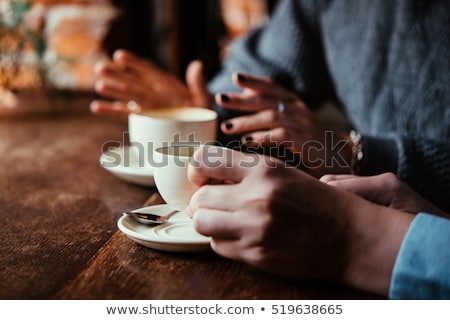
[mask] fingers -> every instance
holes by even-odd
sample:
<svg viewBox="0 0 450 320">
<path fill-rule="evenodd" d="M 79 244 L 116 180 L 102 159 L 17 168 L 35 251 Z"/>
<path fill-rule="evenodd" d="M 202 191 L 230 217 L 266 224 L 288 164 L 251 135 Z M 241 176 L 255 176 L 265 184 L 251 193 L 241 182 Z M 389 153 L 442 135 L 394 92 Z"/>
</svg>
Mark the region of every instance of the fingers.
<svg viewBox="0 0 450 320">
<path fill-rule="evenodd" d="M 352 179 L 357 179 L 358 177 L 358 176 L 346 174 L 335 175 L 331 174 L 326 174 L 320 178 L 320 181 L 327 183 L 334 181 L 338 181 Z"/>
<path fill-rule="evenodd" d="M 130 99 L 130 95 L 132 94 L 136 95 L 136 83 L 140 82 L 118 66 L 112 63 L 100 62 L 94 66 L 94 72 L 97 78 L 94 88 L 97 93 L 103 96 L 113 99 L 124 100 L 126 101 Z"/>
<path fill-rule="evenodd" d="M 277 147 L 281 146 L 286 148 L 292 151 L 297 151 L 298 147 L 296 143 L 292 137 L 294 136 L 287 128 L 279 127 L 274 129 L 266 131 L 256 131 L 242 137 L 242 142 L 245 144 L 253 144 L 258 146 Z"/>
<path fill-rule="evenodd" d="M 357 194 L 365 194 L 371 190 L 379 190 L 380 187 L 383 187 L 383 183 L 377 178 L 372 176 L 368 177 L 361 177 L 350 175 L 326 175 L 322 177 L 319 180 L 325 183 Z"/>
<path fill-rule="evenodd" d="M 91 112 L 95 114 L 103 117 L 123 121 L 128 121 L 128 116 L 131 112 L 128 108 L 126 103 L 122 102 L 112 102 L 99 100 L 95 100 L 90 104 L 90 108 Z"/>
<path fill-rule="evenodd" d="M 225 148 L 210 146 L 206 146 L 196 151 L 193 158 L 193 162 L 188 166 L 188 177 L 192 183 L 198 186 L 202 186 L 209 183 L 211 179 L 223 181 L 227 181 L 240 182 L 248 173 L 250 169 L 248 163 L 254 163 L 255 154 L 246 154 Z"/>
<path fill-rule="evenodd" d="M 271 97 L 256 95 L 248 95 L 241 93 L 217 93 L 215 96 L 216 103 L 228 109 L 237 110 L 247 112 L 255 112 L 264 110 L 269 109 L 276 110 L 280 100 L 278 97 Z"/>
<path fill-rule="evenodd" d="M 98 79 L 95 84 L 95 91 L 99 94 L 112 100 L 125 101 L 133 100 L 143 108 L 165 107 L 187 105 L 192 105 L 191 94 L 186 87 L 177 77 L 166 72 L 161 69 L 156 65 L 126 50 L 117 50 L 113 56 L 113 61 L 98 63 L 95 67 L 95 73 Z M 196 98 L 196 103 L 202 106 L 207 106 L 211 104 L 207 102 L 209 98 L 207 94 L 206 84 L 203 78 L 202 73 L 203 66 L 198 62 L 194 63 L 188 74 L 189 82 Z M 94 113 L 116 118 L 118 116 L 125 117 L 129 112 L 123 108 L 123 103 L 114 105 L 104 102 L 100 104 L 94 102 L 91 107 Z"/>
<path fill-rule="evenodd" d="M 393 195 L 393 191 L 396 187 L 396 183 L 399 183 L 394 174 L 381 174 L 381 175 L 365 177 L 361 177 L 349 175 L 328 175 L 324 176 L 319 180 L 330 185 L 347 191 L 353 193 L 373 202 L 384 205 L 389 205 L 391 199 Z"/>
<path fill-rule="evenodd" d="M 133 96 L 136 101 L 136 89 L 132 85 L 132 84 L 127 82 L 122 79 L 108 78 L 104 78 L 106 79 L 98 80 L 95 84 L 95 91 L 103 96 L 113 99 L 127 101 Z"/>
<path fill-rule="evenodd" d="M 203 63 L 197 60 L 190 63 L 186 71 L 186 82 L 189 90 L 191 94 L 194 106 L 197 106 L 206 108 L 211 107 L 212 103 L 210 94 L 207 88 L 206 82 L 203 74 L 204 70 Z"/>
<path fill-rule="evenodd" d="M 193 218 L 194 227 L 197 232 L 206 236 L 212 236 L 216 239 L 238 239 L 240 236 L 239 220 L 235 218 L 234 213 L 228 211 L 224 211 L 215 209 L 199 208 L 196 212 Z"/>
<path fill-rule="evenodd" d="M 240 87 L 244 89 L 242 93 L 220 93 L 216 94 L 215 99 L 217 103 L 227 108 L 242 111 L 258 111 L 268 109 L 277 109 L 280 102 L 281 101 L 288 103 L 299 99 L 295 95 L 272 81 L 271 79 L 262 77 L 256 77 L 248 74 L 236 73 L 233 76 L 233 82 Z"/>
<path fill-rule="evenodd" d="M 302 137 L 300 128 L 304 126 L 301 112 L 298 112 L 295 116 L 288 114 L 272 110 L 265 110 L 252 115 L 244 116 L 228 120 L 221 124 L 221 130 L 226 134 L 232 135 L 243 134 L 242 143 L 261 145 L 259 146 L 283 146 L 293 150 L 297 146 L 302 143 Z"/>
<path fill-rule="evenodd" d="M 233 260 L 242 261 L 251 264 L 250 261 L 252 260 L 246 260 L 245 255 L 249 255 L 247 249 L 248 248 L 243 248 L 241 243 L 237 240 L 233 239 L 231 240 L 227 239 L 223 239 L 213 238 L 211 241 L 211 248 L 219 255 Z"/>
<path fill-rule="evenodd" d="M 289 92 L 279 85 L 273 82 L 270 78 L 264 77 L 259 77 L 248 74 L 240 73 L 234 73 L 232 77 L 234 83 L 240 87 L 246 89 L 257 91 L 262 94 L 266 95 L 270 95 L 277 98 L 286 101 L 297 98 L 293 94 Z"/>
<path fill-rule="evenodd" d="M 95 76 L 101 79 L 105 78 L 126 79 L 130 81 L 135 81 L 135 77 L 133 77 L 122 68 L 116 64 L 112 62 L 101 61 L 101 62 L 96 63 L 94 67 L 94 72 Z"/>
<path fill-rule="evenodd" d="M 272 110 L 264 110 L 252 115 L 244 116 L 228 120 L 221 124 L 221 128 L 224 133 L 229 134 L 240 134 L 260 130 L 272 129 L 276 127 L 281 126 L 289 121 L 285 114 Z"/>
<path fill-rule="evenodd" d="M 94 72 L 98 79 L 95 83 L 94 89 L 99 94 L 108 98 L 127 101 L 131 99 L 131 97 L 135 100 L 139 100 L 144 94 L 142 93 L 148 91 L 147 87 L 143 81 L 134 76 L 130 75 L 130 73 L 122 69 L 117 65 L 112 63 L 100 62 L 94 68 Z"/>
<path fill-rule="evenodd" d="M 191 216 L 200 209 L 205 208 L 227 211 L 233 211 L 237 210 L 236 191 L 235 185 L 231 184 L 227 185 L 207 185 L 203 186 L 195 192 L 191 198 L 188 208 L 188 215 Z"/>
<path fill-rule="evenodd" d="M 115 51 L 113 55 L 113 61 L 118 65 L 140 78 L 150 76 L 156 79 L 160 79 L 166 76 L 166 73 L 157 66 L 146 59 L 141 58 L 129 51 L 120 49 Z"/>
</svg>

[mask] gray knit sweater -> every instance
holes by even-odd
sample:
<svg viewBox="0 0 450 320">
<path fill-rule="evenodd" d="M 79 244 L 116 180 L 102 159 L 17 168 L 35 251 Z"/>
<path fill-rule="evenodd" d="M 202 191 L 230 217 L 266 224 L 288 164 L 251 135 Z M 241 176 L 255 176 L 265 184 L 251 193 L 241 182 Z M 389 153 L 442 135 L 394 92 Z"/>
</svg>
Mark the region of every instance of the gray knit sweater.
<svg viewBox="0 0 450 320">
<path fill-rule="evenodd" d="M 223 69 L 210 84 L 211 92 L 236 91 L 236 87 L 231 83 L 231 72 L 241 71 L 263 76 L 268 76 L 294 91 L 313 108 L 325 100 L 333 100 L 340 105 L 355 126 L 363 135 L 365 152 L 362 174 L 366 175 L 389 171 L 393 172 L 419 192 L 444 210 L 450 213 L 450 1 L 416 0 L 281 0 L 277 10 L 266 25 L 234 44 Z"/>
</svg>

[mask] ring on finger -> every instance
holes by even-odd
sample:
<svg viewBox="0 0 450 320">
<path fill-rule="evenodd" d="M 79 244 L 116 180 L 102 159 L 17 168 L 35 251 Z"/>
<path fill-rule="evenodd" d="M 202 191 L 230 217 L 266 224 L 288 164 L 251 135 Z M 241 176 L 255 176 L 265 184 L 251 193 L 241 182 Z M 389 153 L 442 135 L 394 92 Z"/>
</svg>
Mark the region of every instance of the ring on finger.
<svg viewBox="0 0 450 320">
<path fill-rule="evenodd" d="M 286 109 L 286 106 L 282 100 L 278 103 L 277 110 L 280 113 L 285 113 Z"/>
<path fill-rule="evenodd" d="M 131 100 L 132 101 L 128 101 L 127 106 L 128 110 L 133 111 L 135 111 L 139 109 L 139 106 L 135 101 Z"/>
</svg>

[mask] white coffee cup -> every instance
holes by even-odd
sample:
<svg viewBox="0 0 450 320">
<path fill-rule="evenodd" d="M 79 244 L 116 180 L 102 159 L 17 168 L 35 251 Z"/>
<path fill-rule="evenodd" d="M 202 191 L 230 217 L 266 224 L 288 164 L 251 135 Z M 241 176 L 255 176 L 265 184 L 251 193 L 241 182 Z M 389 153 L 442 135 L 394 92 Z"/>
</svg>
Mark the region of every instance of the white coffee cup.
<svg viewBox="0 0 450 320">
<path fill-rule="evenodd" d="M 188 107 L 177 107 L 173 108 L 146 110 L 142 112 L 129 114 L 128 122 L 130 143 L 138 157 L 140 166 L 148 166 L 152 167 L 153 157 L 153 150 L 159 147 L 182 143 L 214 144 L 217 132 L 217 113 L 212 110 L 202 108 Z"/>
<path fill-rule="evenodd" d="M 188 179 L 188 166 L 196 149 L 202 146 L 199 145 L 190 144 L 174 144 L 174 145 L 157 148 L 154 151 L 155 164 L 154 165 L 154 180 L 159 193 L 165 202 L 174 210 L 183 211 L 189 203 L 191 197 L 198 188 L 191 183 Z"/>
</svg>

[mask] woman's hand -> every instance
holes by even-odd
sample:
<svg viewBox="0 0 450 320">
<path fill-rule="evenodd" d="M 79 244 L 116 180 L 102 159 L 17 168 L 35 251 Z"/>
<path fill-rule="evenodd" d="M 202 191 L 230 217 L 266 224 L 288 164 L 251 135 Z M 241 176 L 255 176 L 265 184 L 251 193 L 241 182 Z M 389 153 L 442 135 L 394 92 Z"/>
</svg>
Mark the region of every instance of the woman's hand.
<svg viewBox="0 0 450 320">
<path fill-rule="evenodd" d="M 93 101 L 91 105 L 92 112 L 98 115 L 119 119 L 127 119 L 129 113 L 138 111 L 142 109 L 178 106 L 189 106 L 210 107 L 212 99 L 206 88 L 206 84 L 203 75 L 203 66 L 201 62 L 195 61 L 190 64 L 186 72 L 186 86 L 176 77 L 162 70 L 150 62 L 124 50 L 119 50 L 114 53 L 112 62 L 99 62 L 95 67 L 95 74 L 97 78 L 94 91 L 110 100 L 103 100 Z"/>
<path fill-rule="evenodd" d="M 372 202 L 406 212 L 415 214 L 421 212 L 425 212 L 448 217 L 448 215 L 423 198 L 392 173 L 385 173 L 379 175 L 367 177 L 361 177 L 350 175 L 325 175 L 320 180 L 327 184 L 356 194 Z"/>
<path fill-rule="evenodd" d="M 262 147 L 271 147 L 275 150 L 279 147 L 292 153 L 300 154 L 303 166 L 318 177 L 326 173 L 350 173 L 349 165 L 352 153 L 352 146 L 349 135 L 339 134 L 326 128 L 315 114 L 309 110 L 303 102 L 294 94 L 284 89 L 267 78 L 256 77 L 246 74 L 233 74 L 233 80 L 236 85 L 242 88 L 242 93 L 220 93 L 215 96 L 216 103 L 226 108 L 255 113 L 251 115 L 243 116 L 228 120 L 221 124 L 221 129 L 225 134 L 234 135 L 243 134 L 242 142 L 247 145 L 252 145 Z"/>
<path fill-rule="evenodd" d="M 206 147 L 197 151 L 188 171 L 190 180 L 200 188 L 193 196 L 186 211 L 193 219 L 196 230 L 202 234 L 212 237 L 211 245 L 214 251 L 223 256 L 244 262 L 267 271 L 292 277 L 310 278 L 340 282 L 387 296 L 394 261 L 405 233 L 412 219 L 411 215 L 376 205 L 352 194 L 318 181 L 299 170 L 288 167 L 278 160 L 254 154 L 247 154 L 215 147 Z"/>
</svg>

